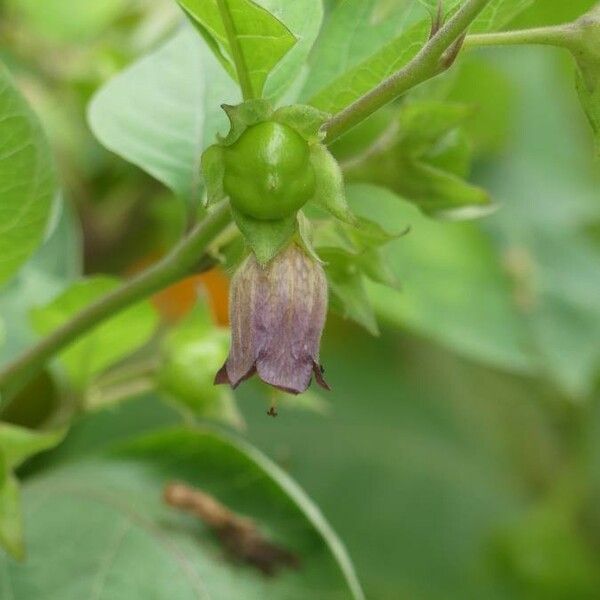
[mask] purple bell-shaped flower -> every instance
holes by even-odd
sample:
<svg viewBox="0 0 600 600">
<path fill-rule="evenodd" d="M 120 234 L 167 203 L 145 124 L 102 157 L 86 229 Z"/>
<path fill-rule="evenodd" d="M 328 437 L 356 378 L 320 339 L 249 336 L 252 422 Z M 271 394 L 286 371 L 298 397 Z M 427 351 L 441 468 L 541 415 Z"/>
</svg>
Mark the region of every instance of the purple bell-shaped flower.
<svg viewBox="0 0 600 600">
<path fill-rule="evenodd" d="M 231 347 L 228 359 L 216 376 L 215 383 L 228 383 L 234 388 L 256 373 L 265 382 L 279 389 L 294 394 L 301 393 L 309 387 L 313 375 L 321 386 L 328 389 L 319 360 L 320 340 L 326 317 L 328 300 L 326 276 L 321 265 L 293 242 L 265 266 L 261 266 L 253 255 L 249 256 L 236 273 L 231 284 L 230 316 L 231 328 Z"/>
</svg>

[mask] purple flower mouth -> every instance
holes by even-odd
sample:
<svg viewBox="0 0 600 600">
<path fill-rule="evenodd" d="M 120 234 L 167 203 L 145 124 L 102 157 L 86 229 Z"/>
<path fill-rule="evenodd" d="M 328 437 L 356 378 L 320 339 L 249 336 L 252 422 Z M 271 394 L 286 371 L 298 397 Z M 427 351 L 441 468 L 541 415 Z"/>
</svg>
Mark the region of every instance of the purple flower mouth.
<svg viewBox="0 0 600 600">
<path fill-rule="evenodd" d="M 215 384 L 229 384 L 235 388 L 242 382 L 256 374 L 265 382 L 288 393 L 297 394 L 306 390 L 310 385 L 313 375 L 319 385 L 328 390 L 319 361 L 319 347 L 327 310 L 327 281 L 321 265 L 307 255 L 296 244 L 292 244 L 263 268 L 252 254 L 240 268 L 232 281 L 230 311 L 232 343 L 229 357 L 216 376 Z"/>
</svg>

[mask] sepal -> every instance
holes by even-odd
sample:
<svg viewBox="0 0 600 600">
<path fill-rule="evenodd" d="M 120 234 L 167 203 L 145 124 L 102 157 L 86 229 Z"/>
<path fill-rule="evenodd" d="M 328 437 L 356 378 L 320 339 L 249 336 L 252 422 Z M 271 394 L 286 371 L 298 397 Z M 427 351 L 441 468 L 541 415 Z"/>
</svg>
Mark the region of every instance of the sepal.
<svg viewBox="0 0 600 600">
<path fill-rule="evenodd" d="M 295 130 L 306 140 L 310 143 L 315 143 L 322 142 L 325 135 L 322 129 L 325 122 L 329 119 L 330 115 L 320 110 L 308 105 L 297 104 L 285 106 L 278 109 L 273 113 L 273 120 L 282 124 L 287 125 Z"/>
<path fill-rule="evenodd" d="M 295 214 L 284 219 L 272 221 L 262 221 L 245 216 L 239 211 L 231 207 L 232 214 L 235 222 L 254 253 L 259 264 L 264 266 L 284 248 L 297 231 L 297 219 Z"/>
<path fill-rule="evenodd" d="M 270 119 L 273 113 L 273 108 L 269 101 L 261 99 L 256 99 L 247 101 L 237 105 L 229 105 L 223 104 L 222 107 L 228 117 L 230 124 L 230 130 L 226 136 L 219 136 L 219 143 L 224 146 L 229 146 L 235 143 L 241 136 L 247 128 Z"/>
<path fill-rule="evenodd" d="M 316 176 L 316 189 L 313 201 L 322 208 L 343 222 L 353 224 L 355 220 L 346 199 L 344 181 L 342 171 L 337 161 L 325 146 L 321 144 L 313 144 L 311 148 L 311 162 Z"/>
<path fill-rule="evenodd" d="M 216 144 L 207 148 L 202 155 L 201 160 L 201 167 L 206 190 L 206 206 L 222 201 L 226 196 L 223 184 L 225 166 L 223 152 L 223 148 Z"/>
<path fill-rule="evenodd" d="M 298 225 L 297 234 L 297 241 L 300 247 L 304 249 L 306 253 L 319 263 L 322 262 L 315 249 L 313 238 L 314 231 L 313 226 L 309 219 L 304 215 L 302 211 L 299 211 L 297 215 L 297 221 Z"/>
</svg>

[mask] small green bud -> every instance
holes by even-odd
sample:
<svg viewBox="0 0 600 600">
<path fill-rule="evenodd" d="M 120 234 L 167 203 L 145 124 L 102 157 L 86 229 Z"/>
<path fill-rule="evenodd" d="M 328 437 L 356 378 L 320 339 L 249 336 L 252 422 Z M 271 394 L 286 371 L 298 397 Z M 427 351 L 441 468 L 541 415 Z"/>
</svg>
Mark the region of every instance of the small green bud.
<svg viewBox="0 0 600 600">
<path fill-rule="evenodd" d="M 243 427 L 243 419 L 238 410 L 233 396 L 229 390 L 218 389 L 213 386 L 214 371 L 221 365 L 227 355 L 228 332 L 214 325 L 208 306 L 201 301 L 188 316 L 175 326 L 163 340 L 160 365 L 157 374 L 158 390 L 167 397 L 171 404 L 183 413 L 186 419 L 214 420 L 238 428 Z"/>
<path fill-rule="evenodd" d="M 220 393 L 213 386 L 214 371 L 221 365 L 227 353 L 228 334 L 224 331 L 216 329 L 194 339 L 190 339 L 169 349 L 163 359 L 159 376 L 159 380 L 161 389 L 177 399 L 179 403 L 183 404 L 195 414 L 206 415 L 215 409 L 220 401 Z"/>
<path fill-rule="evenodd" d="M 315 174 L 311 164 L 309 146 L 302 136 L 289 126 L 271 121 L 267 121 L 248 127 L 236 142 L 224 149 L 225 172 L 224 177 L 224 189 L 234 207 L 245 216 L 266 221 L 283 219 L 296 213 L 315 193 Z"/>
</svg>

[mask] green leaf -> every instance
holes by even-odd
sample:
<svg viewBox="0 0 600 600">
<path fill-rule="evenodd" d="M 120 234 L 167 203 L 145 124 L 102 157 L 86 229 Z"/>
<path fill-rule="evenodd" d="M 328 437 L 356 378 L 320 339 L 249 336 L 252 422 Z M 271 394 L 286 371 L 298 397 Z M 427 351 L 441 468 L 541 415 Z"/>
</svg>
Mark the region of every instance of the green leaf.
<svg viewBox="0 0 600 600">
<path fill-rule="evenodd" d="M 358 253 L 360 249 L 349 234 L 347 228 L 339 225 L 341 224 L 329 218 L 321 219 L 312 222 L 312 241 L 315 247 L 324 248 L 335 248 L 343 250 L 350 254 L 354 254 Z"/>
<path fill-rule="evenodd" d="M 398 22 L 403 25 L 395 37 L 384 35 L 380 36 L 364 22 L 365 14 L 373 10 L 374 2 L 365 3 L 360 0 L 350 0 L 339 4 L 331 19 L 329 27 L 324 33 L 324 40 L 319 47 L 311 79 L 323 82 L 322 88 L 318 88 L 312 83 L 305 92 L 309 98 L 308 103 L 328 112 L 335 113 L 346 107 L 410 61 L 428 39 L 432 20 L 414 6 L 407 9 L 405 5 L 400 5 L 405 12 L 405 17 Z M 488 31 L 501 27 L 511 18 L 527 7 L 531 0 L 494 0 L 473 24 L 472 31 Z M 365 44 L 371 52 L 362 52 L 363 59 L 348 64 L 343 49 L 348 44 Z M 450 11 L 455 10 L 459 0 L 446 0 L 443 5 Z M 347 32 L 353 28 L 361 19 L 364 23 L 356 34 L 348 36 Z M 427 1 L 428 6 L 437 6 L 437 0 Z M 374 37 L 372 42 L 364 42 L 366 37 Z M 320 73 L 326 69 L 325 74 Z"/>
<path fill-rule="evenodd" d="M 374 54 L 358 65 L 350 69 L 310 98 L 309 103 L 322 110 L 332 113 L 336 113 L 353 103 L 357 99 L 407 63 L 415 56 L 427 39 L 430 29 L 430 21 L 425 19 L 408 28 L 402 35 L 381 48 Z"/>
<path fill-rule="evenodd" d="M 296 42 L 294 35 L 271 13 L 249 0 L 178 0 L 181 7 L 209 44 L 231 76 L 238 79 L 243 88 L 248 85 L 248 99 L 260 97 L 268 75 L 275 66 L 290 50 Z"/>
<path fill-rule="evenodd" d="M 365 284 L 365 279 L 353 256 L 332 248 L 319 249 L 319 255 L 324 260 L 330 290 L 332 295 L 330 299 L 330 308 L 343 317 L 354 321 L 362 326 L 373 335 L 379 335 L 379 330 L 371 301 L 368 296 Z"/>
<path fill-rule="evenodd" d="M 403 193 L 415 201 L 420 208 L 427 214 L 441 217 L 464 216 L 476 217 L 490 213 L 491 207 L 491 200 L 487 191 L 477 186 L 471 184 L 451 173 L 419 161 L 406 161 L 399 169 L 398 185 L 391 184 L 391 188 Z M 461 213 L 457 211 L 466 207 L 471 211 Z M 385 183 L 379 179 L 378 183 Z M 480 207 L 481 210 L 472 210 Z"/>
<path fill-rule="evenodd" d="M 565 439 L 557 439 L 548 402 L 561 402 L 556 395 L 548 396 L 548 388 L 540 389 L 538 382 L 480 366 L 408 332 L 374 338 L 356 328 L 341 327 L 334 321 L 328 326 L 321 354 L 333 390 L 327 396 L 335 411 L 331 420 L 302 414 L 288 417 L 283 406 L 275 426 L 248 387 L 240 388 L 240 402 L 246 409 L 250 438 L 273 457 L 284 457 L 292 475 L 311 491 L 348 546 L 368 598 L 385 600 L 484 600 L 550 599 L 548 593 L 529 594 L 521 587 L 507 587 L 507 573 L 495 559 L 493 541 L 498 529 L 520 522 L 524 511 L 545 493 L 523 497 L 537 478 L 547 475 L 552 495 L 557 474 L 552 465 Z M 563 494 L 579 505 L 580 470 L 562 470 Z M 356 516 L 363 511 L 366 495 L 376 504 L 367 528 Z M 597 426 L 592 438 L 596 443 L 596 460 L 589 470 L 597 477 L 600 472 L 598 445 L 600 431 Z M 534 568 L 532 549 L 521 556 Z M 584 545 L 589 530 L 576 530 Z M 340 488 L 346 492 L 340 502 Z"/>
<path fill-rule="evenodd" d="M 515 579 L 527 582 L 529 588 L 539 590 L 541 596 L 558 598 L 565 597 L 594 598 L 599 586 L 596 558 L 579 532 L 577 510 L 552 498 L 543 500 L 515 523 L 500 532 L 496 541 L 497 551 L 508 570 Z M 532 562 L 531 555 L 536 555 L 536 560 Z"/>
<path fill-rule="evenodd" d="M 389 265 L 380 247 L 406 234 L 409 228 L 399 234 L 387 232 L 381 224 L 363 217 L 356 217 L 353 225 L 326 220 L 317 220 L 315 228 L 314 244 L 320 257 L 326 261 L 330 276 L 332 291 L 336 297 L 333 305 L 339 313 L 358 322 L 372 332 L 377 330 L 371 304 L 365 292 L 364 278 L 396 288 L 400 287 L 398 279 Z"/>
<path fill-rule="evenodd" d="M 81 233 L 72 209 L 67 203 L 59 201 L 54 212 L 55 226 L 47 239 L 32 257 L 23 266 L 15 277 L 0 292 L 0 313 L 5 319 L 5 345 L 0 347 L 0 364 L 4 364 L 36 340 L 30 324 L 29 309 L 34 305 L 51 301 L 67 284 L 81 275 L 82 263 Z"/>
<path fill-rule="evenodd" d="M 406 234 L 409 227 L 400 232 L 390 232 L 386 228 L 390 223 L 380 223 L 364 217 L 353 215 L 353 224 L 349 224 L 326 218 L 319 212 L 313 210 L 310 215 L 314 218 L 312 238 L 316 247 L 323 248 L 336 248 L 344 251 L 349 254 L 357 255 L 362 251 L 384 245 Z"/>
<path fill-rule="evenodd" d="M 62 360 L 71 381 L 79 389 L 84 388 L 92 376 L 99 373 L 109 366 L 146 343 L 154 332 L 159 318 L 148 300 L 134 306 L 109 319 L 95 328 L 89 333 L 81 337 L 59 355 Z M 120 285 L 119 280 L 105 276 L 97 276 L 73 284 L 46 306 L 33 309 L 31 313 L 32 322 L 36 331 L 42 335 L 47 335 L 63 324 L 88 305 Z"/>
<path fill-rule="evenodd" d="M 157 376 L 161 389 L 184 415 L 192 419 L 203 419 L 219 421 L 237 428 L 243 428 L 243 419 L 240 414 L 230 389 L 226 387 L 214 385 L 215 375 L 224 363 L 227 357 L 229 346 L 229 331 L 216 327 L 206 304 L 198 304 L 194 310 L 172 330 L 163 342 L 161 363 Z"/>
<path fill-rule="evenodd" d="M 597 0 L 570 0 L 568 3 L 563 0 L 545 0 L 543 3 L 535 2 L 512 22 L 510 24 L 512 29 L 523 29 L 548 25 L 553 25 L 567 23 L 573 21 L 596 4 Z"/>
<path fill-rule="evenodd" d="M 38 120 L 14 85 L 6 69 L 0 64 L 0 285 L 8 280 L 32 254 L 42 241 L 46 230 L 52 202 L 57 192 L 54 168 L 50 150 Z"/>
<path fill-rule="evenodd" d="M 231 210 L 235 222 L 254 253 L 259 263 L 263 265 L 270 261 L 290 240 L 297 231 L 297 219 L 295 214 L 285 219 L 273 221 L 263 221 L 251 218 L 244 215 L 232 207 Z"/>
<path fill-rule="evenodd" d="M 18 483 L 13 471 L 31 456 L 56 445 L 63 439 L 66 431 L 62 430 L 43 432 L 34 431 L 6 423 L 0 422 L 0 545 L 11 555 L 18 560 L 23 560 L 25 552 L 20 496 Z"/>
<path fill-rule="evenodd" d="M 353 216 L 346 201 L 345 195 L 344 180 L 341 168 L 336 160 L 326 147 L 321 144 L 313 144 L 310 148 L 310 159 L 315 173 L 316 183 L 316 189 L 313 201 L 319 206 L 329 212 L 334 216 L 344 222 L 352 224 L 354 221 Z"/>
<path fill-rule="evenodd" d="M 453 103 L 430 100 L 412 102 L 402 107 L 398 114 L 398 136 L 403 146 L 413 155 L 420 156 L 431 151 L 432 147 L 441 144 L 449 134 L 465 123 L 475 112 L 474 108 L 464 103 Z"/>
<path fill-rule="evenodd" d="M 600 261 L 600 250 L 592 244 L 578 238 L 575 234 L 564 232 L 562 236 L 551 237 L 538 231 L 535 240 L 531 240 L 531 259 L 536 276 L 542 281 L 533 296 L 538 298 L 536 309 L 527 315 L 527 322 L 534 338 L 537 350 L 552 378 L 558 382 L 562 389 L 572 397 L 582 399 L 592 394 L 600 367 L 600 349 L 597 342 L 600 335 L 600 309 L 595 299 L 599 292 L 597 272 Z"/>
<path fill-rule="evenodd" d="M 258 4 L 282 21 L 296 39 L 296 43 L 276 65 L 268 76 L 264 92 L 266 98 L 279 98 L 290 86 L 296 80 L 301 79 L 306 67 L 307 58 L 320 31 L 323 18 L 323 0 L 302 0 L 302 2 L 291 2 L 287 0 L 255 0 Z"/>
<path fill-rule="evenodd" d="M 11 471 L 17 468 L 29 457 L 44 450 L 51 448 L 56 445 L 64 438 L 65 430 L 47 431 L 35 431 L 7 423 L 0 422 L 0 456 L 4 460 L 4 464 L 7 470 Z"/>
<path fill-rule="evenodd" d="M 393 288 L 402 289 L 398 278 L 388 263 L 388 260 L 380 250 L 376 249 L 363 251 L 355 260 L 355 264 L 361 268 L 365 276 L 372 281 Z"/>
<path fill-rule="evenodd" d="M 202 194 L 202 182 L 200 176 L 200 159 L 203 149 L 214 142 L 217 131 L 225 129 L 227 120 L 220 107 L 223 102 L 237 102 L 238 94 L 234 84 L 224 74 L 204 42 L 187 26 L 154 52 L 144 57 L 111 80 L 94 96 L 89 108 L 89 123 L 95 135 L 107 148 L 140 167 L 167 186 L 180 197 L 191 203 L 198 203 Z"/>
<path fill-rule="evenodd" d="M 49 39 L 61 42 L 80 42 L 88 40 L 98 35 L 117 17 L 123 12 L 127 5 L 126 0 L 105 0 L 93 3 L 83 3 L 78 0 L 50 0 L 40 3 L 36 0 L 10 0 L 6 3 L 25 18 L 28 26 L 38 33 Z"/>
<path fill-rule="evenodd" d="M 389 127 L 369 148 L 360 150 L 356 156 L 346 158 L 342 163 L 346 179 L 353 182 L 367 182 L 385 186 L 413 201 L 427 214 L 447 218 L 473 218 L 489 213 L 492 208 L 491 200 L 487 191 L 464 180 L 470 171 L 471 155 L 470 145 L 459 127 L 474 110 L 467 105 L 433 101 L 405 104 L 396 117 L 392 117 Z"/>
<path fill-rule="evenodd" d="M 403 284 L 401 292 L 377 285 L 369 286 L 370 297 L 379 316 L 396 325 L 409 327 L 435 339 L 468 356 L 515 370 L 527 371 L 533 367 L 533 361 L 527 350 L 527 340 L 520 320 L 513 306 L 509 282 L 504 274 L 489 240 L 473 223 L 439 223 L 421 215 L 417 209 L 391 192 L 373 185 L 348 185 L 347 195 L 353 210 L 358 214 L 386 222 L 392 227 L 399 229 L 410 225 L 411 229 L 407 235 L 389 244 L 384 251 L 397 278 Z"/>
<path fill-rule="evenodd" d="M 487 169 L 482 181 L 502 202 L 504 208 L 485 222 L 510 277 L 513 302 L 521 316 L 524 331 L 544 375 L 570 398 L 581 402 L 593 396 L 600 367 L 600 305 L 596 300 L 600 295 L 600 281 L 597 275 L 600 253 L 597 242 L 581 232 L 593 230 L 598 220 L 597 169 L 584 159 L 589 153 L 589 144 L 571 117 L 577 110 L 577 99 L 572 95 L 569 102 L 562 103 L 569 74 L 562 80 L 553 75 L 551 57 L 533 53 L 522 55 L 517 63 L 509 60 L 499 63 L 519 92 L 520 101 L 513 111 L 511 150 Z M 530 198 L 538 198 L 540 202 L 532 203 Z"/>
<path fill-rule="evenodd" d="M 190 598 L 201 597 L 288 600 L 305 600 L 307 588 L 319 598 L 337 597 L 361 600 L 363 596 L 345 549 L 317 508 L 285 473 L 252 447 L 207 430 L 172 430 L 150 435 L 109 452 L 68 464 L 33 479 L 24 488 L 24 498 L 30 560 L 21 566 L 2 559 L 3 581 L 14 597 L 26 597 L 29 590 L 43 588 L 45 600 L 78 600 L 92 589 L 100 596 L 110 598 L 130 598 L 138 596 L 141 589 L 148 589 L 155 597 Z M 300 571 L 283 570 L 269 580 L 256 570 L 228 559 L 217 539 L 197 517 L 167 506 L 162 499 L 164 485 L 176 479 L 209 493 L 236 513 L 252 518 L 264 535 L 298 555 L 301 561 Z M 60 556 L 55 551 L 57 538 L 62 540 Z M 39 497 L 44 497 L 44 510 L 39 510 Z"/>
<path fill-rule="evenodd" d="M 291 127 L 294 129 L 308 141 L 313 143 L 322 141 L 324 135 L 321 131 L 321 127 L 326 122 L 330 115 L 308 105 L 297 104 L 295 105 L 288 105 L 277 109 L 273 115 L 273 120 Z"/>
<path fill-rule="evenodd" d="M 492 0 L 475 21 L 469 29 L 470 33 L 480 33 L 498 30 L 503 28 L 519 15 L 535 3 L 535 0 Z"/>
<path fill-rule="evenodd" d="M 80 232 L 73 210 L 65 201 L 56 202 L 53 212 L 51 233 L 39 249 L 0 292 L 0 314 L 4 318 L 5 332 L 5 343 L 0 345 L 0 365 L 6 364 L 28 347 L 35 343 L 37 338 L 31 326 L 29 311 L 35 305 L 49 302 L 72 281 L 80 276 L 82 267 L 82 253 Z M 5 411 L 0 397 L 0 416 L 10 421 L 31 427 L 37 427 L 44 423 L 58 408 L 58 392 L 57 387 L 47 371 L 43 371 L 26 386 L 13 401 L 8 404 Z"/>
<path fill-rule="evenodd" d="M 461 104 L 472 107 L 473 115 L 463 124 L 462 128 L 467 134 L 475 156 L 495 157 L 503 152 L 510 139 L 510 125 L 514 110 L 516 91 L 509 78 L 499 67 L 479 54 L 466 54 L 459 63 L 454 84 L 449 96 L 449 100 L 457 101 Z"/>
<path fill-rule="evenodd" d="M 20 497 L 19 486 L 16 477 L 11 473 L 7 473 L 4 479 L 0 481 L 0 547 L 4 548 L 11 556 L 17 560 L 21 560 L 25 557 L 24 532 L 21 502 Z M 1 470 L 2 457 L 0 454 L 0 468 Z"/>
<path fill-rule="evenodd" d="M 389 2 L 385 3 L 380 0 L 346 0 L 336 3 L 324 26 L 310 59 L 310 72 L 300 96 L 305 101 L 327 87 L 349 70 L 372 56 L 386 44 L 399 36 L 417 20 L 422 20 L 425 16 L 423 9 L 415 2 Z"/>
<path fill-rule="evenodd" d="M 362 249 L 384 245 L 391 241 L 400 237 L 406 233 L 407 229 L 398 233 L 390 233 L 386 228 L 389 224 L 381 224 L 372 220 L 362 217 L 356 217 L 356 221 L 354 226 L 346 227 L 347 235 L 354 243 L 358 247 Z"/>
<path fill-rule="evenodd" d="M 346 318 L 352 319 L 374 335 L 379 334 L 372 303 L 366 291 L 366 279 L 396 288 L 400 287 L 398 279 L 388 264 L 384 255 L 378 247 L 400 236 L 390 234 L 379 224 L 363 217 L 356 217 L 354 227 L 341 223 L 334 223 L 330 220 L 317 223 L 315 240 L 318 256 L 325 261 L 332 298 L 331 306 L 333 310 Z"/>
<path fill-rule="evenodd" d="M 478 33 L 500 29 L 533 4 L 535 0 L 491 0 L 468 30 L 472 33 Z M 432 12 L 437 11 L 438 0 L 417 0 Z M 465 1 L 463 0 L 456 2 L 444 2 L 442 6 L 452 9 L 445 12 L 448 18 L 450 12 L 455 12 L 458 7 Z"/>
</svg>

